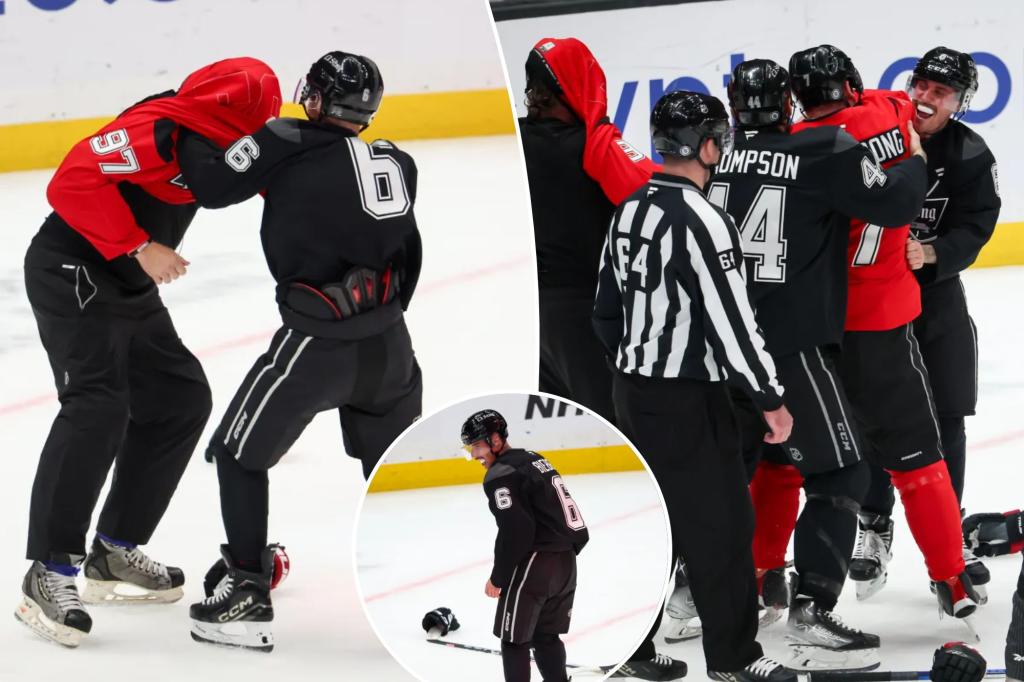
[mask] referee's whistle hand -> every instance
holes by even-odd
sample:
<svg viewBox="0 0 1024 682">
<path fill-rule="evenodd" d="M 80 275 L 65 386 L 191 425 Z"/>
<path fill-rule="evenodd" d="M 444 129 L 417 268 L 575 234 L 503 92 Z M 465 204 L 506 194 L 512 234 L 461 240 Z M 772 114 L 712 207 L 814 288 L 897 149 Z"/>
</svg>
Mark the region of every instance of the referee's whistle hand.
<svg viewBox="0 0 1024 682">
<path fill-rule="evenodd" d="M 764 437 L 764 442 L 771 444 L 780 444 L 789 439 L 793 424 L 793 418 L 785 406 L 783 406 L 775 410 L 764 412 L 764 417 L 770 430 Z"/>
</svg>

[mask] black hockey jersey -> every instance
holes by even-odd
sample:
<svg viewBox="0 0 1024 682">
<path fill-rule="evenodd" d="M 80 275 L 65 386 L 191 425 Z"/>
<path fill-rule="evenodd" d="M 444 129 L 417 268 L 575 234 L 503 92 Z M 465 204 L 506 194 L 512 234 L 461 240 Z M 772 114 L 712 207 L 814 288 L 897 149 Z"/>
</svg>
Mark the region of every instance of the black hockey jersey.
<svg viewBox="0 0 1024 682">
<path fill-rule="evenodd" d="M 940 132 L 924 141 L 923 145 L 928 157 L 928 191 L 919 215 L 911 224 L 912 235 L 922 243 L 932 245 L 936 253 L 936 263 L 926 265 L 915 272 L 923 288 L 956 277 L 975 261 L 981 249 L 993 234 L 1001 207 L 998 183 L 998 170 L 995 158 L 981 137 L 961 122 L 951 120 Z"/>
<path fill-rule="evenodd" d="M 238 203 L 262 191 L 266 197 L 260 236 L 270 270 L 280 289 L 294 283 L 316 287 L 341 281 L 353 268 L 361 267 L 384 273 L 389 267 L 399 274 L 399 295 L 403 309 L 409 305 L 421 267 L 421 241 L 412 209 L 416 198 L 417 170 L 412 158 L 389 142 L 379 140 L 369 145 L 344 128 L 296 119 L 273 119 L 253 135 L 239 139 L 224 151 L 200 135 L 184 129 L 179 141 L 178 156 L 184 179 L 201 206 L 213 209 Z"/>
<path fill-rule="evenodd" d="M 533 551 L 573 551 L 578 555 L 590 537 L 580 511 L 559 474 L 549 462 L 537 453 L 520 449 L 510 449 L 501 455 L 488 470 L 483 483 L 490 510 L 494 516 L 498 529 L 494 551 L 494 564 L 490 579 L 497 588 L 507 586 L 517 565 Z"/>
<path fill-rule="evenodd" d="M 734 150 L 721 159 L 707 189 L 708 201 L 728 211 L 740 229 L 751 300 L 769 352 L 776 358 L 829 343 L 840 343 L 843 337 L 847 294 L 847 247 L 850 217 L 885 226 L 904 226 L 916 213 L 925 189 L 925 163 L 916 156 L 883 172 L 869 151 L 839 127 L 826 126 L 789 134 L 776 130 L 739 132 Z"/>
<path fill-rule="evenodd" d="M 535 119 L 521 118 L 519 122 L 529 184 L 534 225 L 539 285 L 543 288 L 570 288 L 592 295 L 597 286 L 598 264 L 608 222 L 615 208 L 605 195 L 599 184 L 583 171 L 583 159 L 586 131 L 582 124 L 567 123 L 552 119 Z"/>
</svg>

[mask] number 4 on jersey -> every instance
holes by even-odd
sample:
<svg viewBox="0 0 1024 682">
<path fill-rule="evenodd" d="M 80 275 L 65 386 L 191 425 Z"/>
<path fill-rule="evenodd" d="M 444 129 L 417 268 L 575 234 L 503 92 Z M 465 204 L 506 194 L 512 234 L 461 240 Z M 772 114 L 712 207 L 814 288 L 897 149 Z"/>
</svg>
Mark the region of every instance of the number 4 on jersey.
<svg viewBox="0 0 1024 682">
<path fill-rule="evenodd" d="M 785 186 L 764 185 L 761 186 L 739 228 L 742 241 L 744 256 L 754 260 L 753 279 L 759 282 L 780 283 L 785 282 L 787 241 L 784 237 L 784 216 L 786 196 Z M 707 197 L 709 202 L 727 211 L 729 188 L 728 183 L 716 182 L 710 186 Z"/>
</svg>

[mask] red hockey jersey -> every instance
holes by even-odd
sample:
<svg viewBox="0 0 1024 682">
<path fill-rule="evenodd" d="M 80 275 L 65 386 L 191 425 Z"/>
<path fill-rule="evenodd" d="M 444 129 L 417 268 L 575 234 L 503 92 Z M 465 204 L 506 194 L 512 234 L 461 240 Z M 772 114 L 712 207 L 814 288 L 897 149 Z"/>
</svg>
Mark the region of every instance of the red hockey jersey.
<svg viewBox="0 0 1024 682">
<path fill-rule="evenodd" d="M 853 218 L 848 242 L 849 286 L 846 325 L 847 331 L 882 331 L 897 328 L 915 319 L 921 312 L 920 287 L 906 260 L 906 243 L 909 236 L 909 225 L 883 228 Z M 866 89 L 860 104 L 812 121 L 803 121 L 793 125 L 794 132 L 811 126 L 838 125 L 871 150 L 876 159 L 885 168 L 910 156 L 908 127 L 914 115 L 914 108 L 905 92 Z M 872 176 L 866 168 L 864 182 L 886 182 L 883 175 Z"/>
<path fill-rule="evenodd" d="M 160 138 L 173 143 L 159 145 L 155 127 L 162 121 L 172 126 L 183 125 L 225 146 L 242 136 L 255 132 L 269 119 L 279 116 L 282 99 L 278 80 L 269 66 L 253 58 L 233 58 L 214 63 L 191 74 L 173 95 L 142 102 L 128 109 L 93 135 L 80 141 L 69 151 L 47 188 L 47 199 L 59 216 L 84 237 L 108 260 L 129 252 L 149 238 L 144 226 L 140 226 L 118 188 L 119 183 L 128 182 L 136 185 L 155 198 L 169 204 L 184 204 L 196 201 L 183 182 L 173 151 L 177 133 Z"/>
<path fill-rule="evenodd" d="M 599 184 L 610 201 L 617 205 L 649 180 L 653 172 L 661 169 L 657 164 L 623 140 L 620 130 L 608 119 L 606 77 L 600 65 L 585 44 L 574 38 L 542 38 L 533 48 L 542 56 L 562 90 L 565 103 L 586 126 L 586 141 L 583 159 L 583 170 Z"/>
</svg>

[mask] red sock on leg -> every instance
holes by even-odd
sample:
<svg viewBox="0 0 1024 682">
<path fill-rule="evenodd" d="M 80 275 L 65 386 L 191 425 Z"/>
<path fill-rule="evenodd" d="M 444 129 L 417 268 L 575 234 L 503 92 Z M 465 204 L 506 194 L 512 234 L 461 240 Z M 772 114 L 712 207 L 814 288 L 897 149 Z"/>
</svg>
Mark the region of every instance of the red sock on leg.
<svg viewBox="0 0 1024 682">
<path fill-rule="evenodd" d="M 965 568 L 962 552 L 962 532 L 960 522 L 960 510 L 945 462 L 941 460 L 930 465 L 906 472 L 890 471 L 893 485 L 899 492 L 911 532 L 924 557 L 930 578 L 937 581 L 945 580 L 960 574 Z"/>
<path fill-rule="evenodd" d="M 794 466 L 760 461 L 750 485 L 750 491 L 756 515 L 756 524 L 752 549 L 755 566 L 759 572 L 784 566 L 786 550 L 795 527 L 799 509 L 799 494 L 804 480 Z"/>
</svg>

